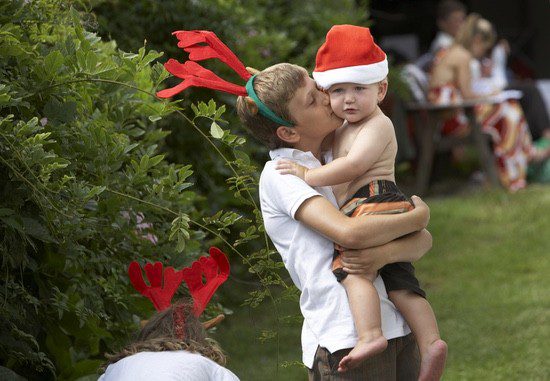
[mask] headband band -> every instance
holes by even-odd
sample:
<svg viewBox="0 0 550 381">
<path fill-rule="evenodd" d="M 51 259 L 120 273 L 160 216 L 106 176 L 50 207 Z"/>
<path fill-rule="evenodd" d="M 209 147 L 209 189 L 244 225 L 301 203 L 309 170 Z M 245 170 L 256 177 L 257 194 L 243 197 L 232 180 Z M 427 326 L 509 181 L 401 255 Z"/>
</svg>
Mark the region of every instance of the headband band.
<svg viewBox="0 0 550 381">
<path fill-rule="evenodd" d="M 267 107 L 259 98 L 256 94 L 253 87 L 253 83 L 256 76 L 257 75 L 253 75 L 247 82 L 245 87 L 249 97 L 253 100 L 258 107 L 259 113 L 270 120 L 280 125 L 288 127 L 293 127 L 293 123 L 290 122 L 280 117 Z"/>
</svg>

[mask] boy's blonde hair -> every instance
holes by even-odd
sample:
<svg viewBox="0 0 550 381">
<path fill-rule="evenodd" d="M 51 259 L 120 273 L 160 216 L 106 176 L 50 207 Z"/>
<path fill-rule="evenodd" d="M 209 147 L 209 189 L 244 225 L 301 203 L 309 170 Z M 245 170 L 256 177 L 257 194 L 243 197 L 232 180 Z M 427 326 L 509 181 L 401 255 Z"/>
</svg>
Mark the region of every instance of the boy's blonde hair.
<svg viewBox="0 0 550 381">
<path fill-rule="evenodd" d="M 483 42 L 484 42 L 491 46 L 496 42 L 496 32 L 492 24 L 487 20 L 483 18 L 477 13 L 473 13 L 469 15 L 455 38 L 455 43 L 462 45 L 466 49 L 470 50 L 475 36 L 480 36 Z"/>
<path fill-rule="evenodd" d="M 299 88 L 303 86 L 308 75 L 307 71 L 303 68 L 299 66 L 287 63 L 281 63 L 270 67 L 258 73 L 254 80 L 254 90 L 256 94 L 264 104 L 276 114 L 282 118 L 295 124 L 296 123 L 289 111 L 289 104 Z M 289 145 L 277 137 L 276 130 L 280 125 L 270 120 L 258 113 L 258 109 L 251 98 L 240 96 L 237 101 L 237 112 L 242 122 L 249 131 L 250 134 L 262 142 L 270 149 L 274 149 L 284 147 L 289 147 Z"/>
</svg>

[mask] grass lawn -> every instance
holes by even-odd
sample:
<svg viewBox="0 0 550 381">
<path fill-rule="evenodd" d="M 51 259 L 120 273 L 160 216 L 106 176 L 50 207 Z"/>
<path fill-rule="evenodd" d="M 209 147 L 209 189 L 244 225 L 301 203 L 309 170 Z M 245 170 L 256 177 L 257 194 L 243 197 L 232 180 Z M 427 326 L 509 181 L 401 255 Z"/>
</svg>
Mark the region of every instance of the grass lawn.
<svg viewBox="0 0 550 381">
<path fill-rule="evenodd" d="M 497 191 L 427 200 L 431 208 L 432 215 L 429 229 L 434 237 L 433 249 L 417 265 L 418 276 L 425 288 L 438 318 L 442 335 L 449 345 L 449 356 L 444 380 L 550 380 L 550 287 L 550 186 L 531 186 L 526 190 L 513 194 Z M 307 380 L 305 369 L 299 366 L 281 367 L 282 362 L 300 361 L 300 322 L 286 324 L 279 328 L 279 347 L 274 339 L 262 344 L 258 339 L 263 329 L 276 329 L 277 321 L 273 306 L 268 303 L 256 309 L 240 308 L 224 322 L 216 337 L 230 356 L 229 367 L 243 380 Z M 297 302 L 278 306 L 280 316 L 298 313 Z"/>
</svg>

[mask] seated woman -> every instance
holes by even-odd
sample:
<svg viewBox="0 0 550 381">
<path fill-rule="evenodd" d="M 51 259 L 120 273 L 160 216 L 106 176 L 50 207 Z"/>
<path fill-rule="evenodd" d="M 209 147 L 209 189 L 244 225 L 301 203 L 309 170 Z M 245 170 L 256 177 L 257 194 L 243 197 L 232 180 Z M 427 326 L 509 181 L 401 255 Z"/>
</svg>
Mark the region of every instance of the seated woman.
<svg viewBox="0 0 550 381">
<path fill-rule="evenodd" d="M 107 356 L 108 362 L 103 367 L 104 373 L 98 380 L 103 381 L 136 381 L 143 380 L 152 381 L 156 380 L 191 381 L 217 380 L 224 381 L 238 381 L 237 377 L 230 371 L 224 367 L 226 358 L 216 342 L 206 336 L 205 329 L 216 323 L 219 319 L 202 324 L 193 313 L 193 300 L 184 300 L 155 315 L 143 328 L 134 342 L 117 354 Z"/>
<path fill-rule="evenodd" d="M 454 43 L 450 48 L 439 51 L 434 62 L 431 73 L 429 99 L 432 103 L 440 104 L 479 99 L 498 94 L 501 90 L 496 90 L 488 94 L 476 94 L 472 88 L 472 61 L 484 56 L 494 43 L 497 35 L 491 23 L 477 14 L 471 14 L 466 20 L 455 39 Z M 501 184 L 513 192 L 526 186 L 526 177 L 528 163 L 533 160 L 538 161 L 546 159 L 550 154 L 548 149 L 541 151 L 534 148 L 529 130 L 521 107 L 516 100 L 509 99 L 495 104 L 481 104 L 475 107 L 475 115 L 482 128 L 484 133 L 490 135 Z M 444 134 L 466 134 L 470 128 L 463 112 L 458 112 L 447 120 L 443 129 Z"/>
</svg>

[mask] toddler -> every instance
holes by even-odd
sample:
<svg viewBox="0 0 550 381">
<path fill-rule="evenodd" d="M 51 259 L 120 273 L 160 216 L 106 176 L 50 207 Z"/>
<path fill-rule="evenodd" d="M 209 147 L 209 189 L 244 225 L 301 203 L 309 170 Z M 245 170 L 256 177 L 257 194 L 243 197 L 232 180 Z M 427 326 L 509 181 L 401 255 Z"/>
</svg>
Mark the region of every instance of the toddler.
<svg viewBox="0 0 550 381">
<path fill-rule="evenodd" d="M 281 173 L 298 176 L 311 186 L 332 186 L 342 212 L 350 216 L 370 214 L 404 213 L 414 208 L 413 203 L 395 186 L 394 163 L 397 152 L 397 143 L 392 122 L 381 110 L 378 105 L 385 97 L 388 86 L 387 78 L 388 66 L 385 53 L 375 44 L 368 28 L 349 25 L 336 25 L 328 32 L 325 42 L 318 51 L 313 76 L 318 85 L 329 92 L 332 111 L 346 122 L 334 133 L 332 147 L 334 160 L 319 168 L 309 169 L 286 159 L 278 161 L 277 168 Z M 394 263 L 385 266 L 379 271 L 391 300 L 401 312 L 416 337 L 422 357 L 419 380 L 439 380 L 443 372 L 447 350 L 447 344 L 440 339 L 436 319 L 414 274 L 414 267 L 409 263 Z M 332 270 L 338 280 L 346 289 L 359 340 L 355 347 L 341 360 L 338 370 L 343 372 L 360 364 L 364 360 L 385 350 L 388 341 L 382 336 L 379 297 L 372 283 L 379 273 L 359 274 L 347 274 L 342 265 L 339 251 L 335 251 Z"/>
</svg>

